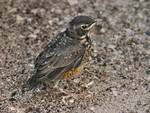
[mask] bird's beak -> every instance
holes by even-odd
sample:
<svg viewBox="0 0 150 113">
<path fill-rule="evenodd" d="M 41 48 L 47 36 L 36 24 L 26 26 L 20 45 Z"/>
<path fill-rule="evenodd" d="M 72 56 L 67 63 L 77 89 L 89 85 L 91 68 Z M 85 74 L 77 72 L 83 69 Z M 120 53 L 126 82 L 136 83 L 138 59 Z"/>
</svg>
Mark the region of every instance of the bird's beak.
<svg viewBox="0 0 150 113">
<path fill-rule="evenodd" d="M 100 22 L 104 20 L 102 18 L 98 18 L 93 20 L 95 21 L 93 23 L 89 25 L 88 29 L 90 29 L 95 25 Z"/>
<path fill-rule="evenodd" d="M 100 22 L 104 20 L 102 18 L 98 18 L 94 20 L 94 22 L 95 24 Z"/>
</svg>

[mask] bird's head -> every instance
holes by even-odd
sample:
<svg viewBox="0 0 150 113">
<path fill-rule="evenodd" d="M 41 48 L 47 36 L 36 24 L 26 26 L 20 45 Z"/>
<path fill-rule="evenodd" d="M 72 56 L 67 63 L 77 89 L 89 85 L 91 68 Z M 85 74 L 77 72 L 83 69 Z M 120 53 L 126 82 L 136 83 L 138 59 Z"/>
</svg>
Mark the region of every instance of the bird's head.
<svg viewBox="0 0 150 113">
<path fill-rule="evenodd" d="M 73 37 L 80 37 L 78 38 L 85 36 L 94 25 L 99 22 L 102 21 L 102 18 L 96 19 L 91 19 L 90 17 L 86 16 L 81 15 L 83 16 L 78 16 L 73 19 L 69 24 L 68 30 L 68 34 Z"/>
</svg>

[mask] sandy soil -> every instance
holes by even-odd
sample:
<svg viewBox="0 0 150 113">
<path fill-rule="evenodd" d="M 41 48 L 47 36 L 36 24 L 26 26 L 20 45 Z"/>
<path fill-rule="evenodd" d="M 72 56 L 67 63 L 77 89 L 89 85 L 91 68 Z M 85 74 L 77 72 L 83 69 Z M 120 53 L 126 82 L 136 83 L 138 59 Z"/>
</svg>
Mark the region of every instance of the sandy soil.
<svg viewBox="0 0 150 113">
<path fill-rule="evenodd" d="M 88 113 L 150 113 L 150 0 L 79 0 L 26 0 L 0 0 L 0 112 L 5 113 L 25 113 L 29 112 L 40 113 L 55 112 Z M 88 15 L 94 18 L 99 17 L 103 17 L 104 21 L 96 26 L 91 32 L 92 44 L 92 54 L 82 74 L 76 78 L 72 78 L 68 80 L 62 80 L 59 85 L 65 89 L 72 90 L 76 93 L 81 95 L 76 98 L 70 97 L 62 93 L 58 93 L 49 87 L 43 88 L 34 92 L 25 90 L 24 85 L 30 76 L 32 76 L 34 67 L 34 61 L 37 55 L 41 52 L 43 47 L 53 38 L 67 27 L 67 23 L 75 16 L 80 14 Z"/>
</svg>

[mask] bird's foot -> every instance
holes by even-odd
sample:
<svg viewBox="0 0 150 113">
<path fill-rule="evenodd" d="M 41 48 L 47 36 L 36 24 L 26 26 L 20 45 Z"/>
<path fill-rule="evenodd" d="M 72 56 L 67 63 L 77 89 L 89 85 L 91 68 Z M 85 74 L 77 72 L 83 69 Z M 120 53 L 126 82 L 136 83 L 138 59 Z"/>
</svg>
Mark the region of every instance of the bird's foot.
<svg viewBox="0 0 150 113">
<path fill-rule="evenodd" d="M 68 98 L 71 97 L 75 98 L 79 98 L 85 94 L 81 94 L 73 93 L 75 91 L 63 89 L 61 88 L 56 88 L 61 92 L 55 92 L 58 93 L 62 93 L 66 94 Z"/>
<path fill-rule="evenodd" d="M 54 87 L 52 88 L 57 89 L 60 91 L 58 92 L 54 92 L 58 94 L 62 93 L 66 94 L 68 98 L 71 97 L 75 98 L 79 98 L 79 97 L 83 96 L 83 94 L 79 94 L 73 93 L 75 91 L 63 89 L 58 86 L 60 80 L 57 80 L 55 83 Z"/>
</svg>

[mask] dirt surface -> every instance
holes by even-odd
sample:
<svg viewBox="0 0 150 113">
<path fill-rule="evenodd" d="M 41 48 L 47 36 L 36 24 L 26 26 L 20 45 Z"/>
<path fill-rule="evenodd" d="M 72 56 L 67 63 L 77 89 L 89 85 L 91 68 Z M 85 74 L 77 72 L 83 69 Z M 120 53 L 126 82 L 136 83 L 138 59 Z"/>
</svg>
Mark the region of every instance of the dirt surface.
<svg viewBox="0 0 150 113">
<path fill-rule="evenodd" d="M 99 113 L 150 113 L 150 0 L 71 0 L 0 0 L 0 113 L 18 113 L 31 112 L 42 113 L 53 112 L 92 113 L 90 112 Z M 67 23 L 75 16 L 82 14 L 90 16 L 93 18 L 101 17 L 105 20 L 93 28 L 91 32 L 92 46 L 92 54 L 82 74 L 76 78 L 72 78 L 68 80 L 62 80 L 59 85 L 62 88 L 70 90 L 79 95 L 75 98 L 61 93 L 58 93 L 49 87 L 44 87 L 41 89 L 34 92 L 30 91 L 26 91 L 23 87 L 28 78 L 32 76 L 34 67 L 34 61 L 37 56 L 42 50 L 43 47 L 53 38 L 67 27 Z"/>
</svg>

